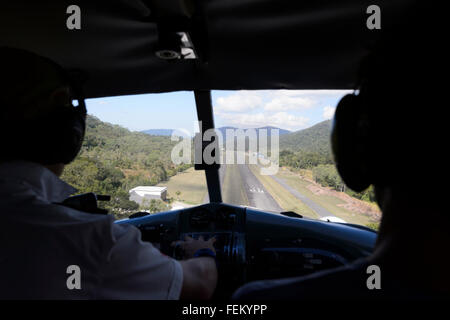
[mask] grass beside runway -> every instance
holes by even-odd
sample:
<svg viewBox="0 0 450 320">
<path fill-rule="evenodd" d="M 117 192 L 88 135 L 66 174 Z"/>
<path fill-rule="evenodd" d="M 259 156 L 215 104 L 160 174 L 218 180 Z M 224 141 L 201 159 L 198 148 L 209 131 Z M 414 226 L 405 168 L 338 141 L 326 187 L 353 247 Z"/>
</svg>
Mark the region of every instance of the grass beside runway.
<svg viewBox="0 0 450 320">
<path fill-rule="evenodd" d="M 360 213 L 353 212 L 339 206 L 337 205 L 345 204 L 346 202 L 336 197 L 328 195 L 317 195 L 310 191 L 307 187 L 311 182 L 301 179 L 298 175 L 287 170 L 281 167 L 278 173 L 277 172 L 277 177 L 281 178 L 289 185 L 321 206 L 332 213 L 334 215 L 342 219 L 343 219 L 349 223 L 353 223 L 361 225 L 366 225 L 373 222 L 367 215 Z"/>
<path fill-rule="evenodd" d="M 296 174 L 281 167 L 276 177 L 283 179 L 286 183 L 330 212 L 334 215 L 350 223 L 365 225 L 373 222 L 370 217 L 364 214 L 353 212 L 339 206 L 345 203 L 342 199 L 329 195 L 316 195 L 306 187 L 311 183 L 302 179 Z M 158 184 L 158 186 L 168 186 L 168 196 L 188 204 L 197 205 L 203 203 L 207 192 L 206 181 L 204 171 L 195 171 L 193 167 L 170 178 L 169 181 Z M 284 188 L 283 186 L 269 176 L 264 176 L 260 174 L 259 169 L 256 165 L 249 165 L 250 170 L 263 185 L 266 190 L 284 211 L 292 211 L 311 218 L 320 218 L 314 211 Z M 226 170 L 222 188 L 222 195 L 225 203 L 248 206 L 249 202 L 247 196 L 238 167 L 234 165 L 228 165 Z M 176 195 L 176 191 L 180 191 L 180 196 Z"/>
<path fill-rule="evenodd" d="M 172 177 L 167 181 L 158 184 L 158 186 L 164 186 L 168 187 L 168 197 L 172 197 L 177 200 L 193 205 L 202 204 L 207 192 L 206 179 L 204 171 L 197 171 L 192 167 L 185 171 L 181 172 L 176 175 Z M 180 196 L 176 195 L 176 191 L 180 191 Z"/>
<path fill-rule="evenodd" d="M 278 183 L 269 176 L 260 174 L 258 165 L 248 165 L 253 174 L 254 174 L 272 196 L 281 208 L 286 211 L 292 211 L 307 217 L 318 219 L 319 217 L 315 212 L 294 196 Z"/>
</svg>

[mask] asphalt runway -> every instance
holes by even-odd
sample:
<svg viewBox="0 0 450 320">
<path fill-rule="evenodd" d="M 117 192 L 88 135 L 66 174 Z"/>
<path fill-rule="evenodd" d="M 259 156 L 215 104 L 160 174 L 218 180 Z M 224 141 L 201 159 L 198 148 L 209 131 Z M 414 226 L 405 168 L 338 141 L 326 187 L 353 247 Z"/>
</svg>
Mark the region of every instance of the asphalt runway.
<svg viewBox="0 0 450 320">
<path fill-rule="evenodd" d="M 222 191 L 222 198 L 224 203 L 254 207 L 265 211 L 280 212 L 283 210 L 250 169 L 247 164 L 222 164 L 219 171 L 219 175 Z M 333 214 L 309 198 L 293 188 L 289 185 L 281 178 L 274 176 L 269 176 L 274 180 L 283 188 L 285 192 L 288 192 L 304 203 L 314 211 L 321 217 L 330 216 L 334 216 Z M 204 198 L 204 203 L 210 202 L 208 194 Z"/>
<path fill-rule="evenodd" d="M 236 205 L 243 205 L 253 207 L 267 211 L 279 212 L 283 210 L 252 172 L 246 164 L 234 164 L 230 165 L 226 165 L 226 174 L 222 186 L 222 193 L 224 202 Z"/>
</svg>

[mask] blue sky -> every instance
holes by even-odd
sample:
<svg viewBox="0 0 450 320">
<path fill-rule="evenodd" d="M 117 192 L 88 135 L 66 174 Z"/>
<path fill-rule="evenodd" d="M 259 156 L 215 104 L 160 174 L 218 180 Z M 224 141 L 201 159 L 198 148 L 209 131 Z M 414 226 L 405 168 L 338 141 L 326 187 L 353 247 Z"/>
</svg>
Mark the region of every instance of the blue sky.
<svg viewBox="0 0 450 320">
<path fill-rule="evenodd" d="M 257 90 L 251 91 L 243 90 L 241 91 L 212 91 L 212 97 L 216 127 L 231 126 L 246 128 L 270 125 L 293 131 L 303 129 L 329 118 L 333 115 L 335 106 L 341 97 L 350 91 L 334 90 Z M 97 117 L 103 121 L 120 125 L 133 131 L 139 131 L 149 129 L 184 129 L 192 133 L 197 119 L 193 92 L 182 92 L 138 95 L 92 99 L 87 100 L 88 113 Z"/>
</svg>

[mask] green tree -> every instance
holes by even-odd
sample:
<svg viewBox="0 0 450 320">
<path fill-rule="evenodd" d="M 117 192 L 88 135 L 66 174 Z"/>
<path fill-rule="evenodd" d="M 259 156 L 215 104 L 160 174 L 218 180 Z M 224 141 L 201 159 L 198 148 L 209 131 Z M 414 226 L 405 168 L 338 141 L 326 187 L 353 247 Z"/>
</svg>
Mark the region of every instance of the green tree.
<svg viewBox="0 0 450 320">
<path fill-rule="evenodd" d="M 176 142 L 172 142 L 168 136 L 151 136 L 143 133 L 133 132 L 119 126 L 106 123 L 88 114 L 86 124 L 86 136 L 80 154 L 73 162 L 66 166 L 62 179 L 77 188 L 79 193 L 93 192 L 97 194 L 106 194 L 111 196 L 111 202 L 101 202 L 100 206 L 107 209 L 117 217 L 123 218 L 139 209 L 138 205 L 129 199 L 129 190 L 140 185 L 155 185 L 192 166 L 188 164 L 178 165 L 173 164 L 170 158 L 171 151 Z M 152 205 L 152 210 L 167 210 L 167 206 L 157 202 Z"/>
</svg>

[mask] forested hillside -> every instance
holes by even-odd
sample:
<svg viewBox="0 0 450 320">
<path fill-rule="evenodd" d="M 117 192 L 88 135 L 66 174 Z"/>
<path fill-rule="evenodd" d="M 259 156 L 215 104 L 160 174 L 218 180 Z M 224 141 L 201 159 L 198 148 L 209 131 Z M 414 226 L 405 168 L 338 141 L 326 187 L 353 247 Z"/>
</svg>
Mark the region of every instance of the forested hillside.
<svg viewBox="0 0 450 320">
<path fill-rule="evenodd" d="M 99 194 L 107 194 L 112 196 L 112 201 L 103 205 L 113 213 L 119 216 L 138 210 L 137 204 L 128 200 L 128 191 L 138 185 L 155 185 L 180 171 L 187 169 L 190 165 L 175 166 L 170 159 L 171 150 L 176 142 L 172 142 L 168 136 L 152 136 L 144 133 L 132 132 L 122 127 L 103 122 L 92 116 L 88 116 L 85 140 L 80 154 L 75 161 L 67 166 L 62 177 L 65 181 L 77 188 L 79 193 L 92 192 Z"/>
<path fill-rule="evenodd" d="M 333 162 L 330 142 L 331 124 L 331 120 L 326 120 L 306 129 L 294 132 L 280 136 L 280 165 L 285 166 L 295 171 L 307 170 L 311 173 L 312 177 L 315 181 L 323 186 L 330 187 L 338 191 L 343 191 L 357 198 L 368 201 L 374 201 L 375 196 L 372 187 L 360 193 L 354 192 L 346 187 L 338 174 Z"/>
<path fill-rule="evenodd" d="M 309 128 L 280 136 L 280 165 L 300 169 L 310 169 L 319 165 L 333 164 L 330 143 L 330 137 L 331 121 L 327 120 L 319 123 Z"/>
<path fill-rule="evenodd" d="M 330 138 L 331 122 L 330 120 L 326 120 L 306 129 L 282 135 L 280 135 L 280 148 L 283 149 L 293 151 L 293 152 L 300 151 L 319 153 L 325 157 L 331 159 L 330 146 Z"/>
</svg>

